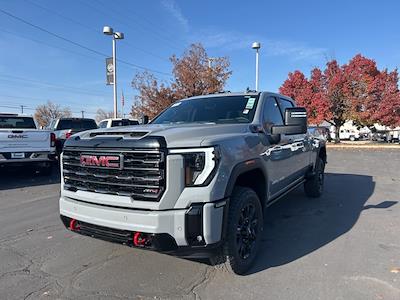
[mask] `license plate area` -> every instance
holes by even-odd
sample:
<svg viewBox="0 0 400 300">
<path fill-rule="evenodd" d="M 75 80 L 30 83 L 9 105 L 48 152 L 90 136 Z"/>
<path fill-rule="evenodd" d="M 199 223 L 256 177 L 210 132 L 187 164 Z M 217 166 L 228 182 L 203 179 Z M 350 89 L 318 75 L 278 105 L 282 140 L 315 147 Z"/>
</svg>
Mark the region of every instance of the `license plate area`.
<svg viewBox="0 0 400 300">
<path fill-rule="evenodd" d="M 25 153 L 23 152 L 18 152 L 14 153 L 11 153 L 11 158 L 14 159 L 21 159 L 25 158 Z"/>
</svg>

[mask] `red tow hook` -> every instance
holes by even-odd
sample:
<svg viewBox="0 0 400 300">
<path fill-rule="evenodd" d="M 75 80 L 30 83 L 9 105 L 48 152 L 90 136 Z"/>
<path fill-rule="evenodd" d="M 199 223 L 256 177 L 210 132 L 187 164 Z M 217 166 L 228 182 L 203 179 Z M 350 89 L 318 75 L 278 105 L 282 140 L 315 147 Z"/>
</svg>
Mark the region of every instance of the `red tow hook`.
<svg viewBox="0 0 400 300">
<path fill-rule="evenodd" d="M 80 225 L 78 224 L 76 219 L 72 219 L 70 220 L 69 229 L 72 231 L 76 231 L 80 230 Z"/>
<path fill-rule="evenodd" d="M 148 240 L 145 238 L 141 232 L 135 232 L 133 238 L 133 242 L 134 246 L 140 247 L 144 247 Z"/>
</svg>

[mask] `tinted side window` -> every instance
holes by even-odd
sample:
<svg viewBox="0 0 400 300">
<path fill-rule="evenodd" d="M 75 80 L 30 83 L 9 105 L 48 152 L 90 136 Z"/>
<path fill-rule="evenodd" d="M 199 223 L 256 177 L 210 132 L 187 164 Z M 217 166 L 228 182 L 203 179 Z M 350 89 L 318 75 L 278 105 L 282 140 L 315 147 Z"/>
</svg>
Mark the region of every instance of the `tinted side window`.
<svg viewBox="0 0 400 300">
<path fill-rule="evenodd" d="M 290 108 L 293 107 L 292 101 L 291 103 L 290 101 L 280 98 L 278 99 L 279 103 L 279 104 L 281 111 L 283 119 L 285 115 L 285 110 L 286 108 Z"/>
<path fill-rule="evenodd" d="M 108 121 L 103 121 L 99 123 L 99 128 L 106 128 L 107 124 Z"/>
<path fill-rule="evenodd" d="M 57 126 L 57 130 L 61 130 L 70 129 L 72 128 L 72 120 L 68 119 L 62 119 L 60 120 L 59 121 Z"/>
<path fill-rule="evenodd" d="M 139 125 L 139 122 L 135 120 L 129 120 L 129 125 Z"/>
<path fill-rule="evenodd" d="M 36 126 L 34 122 L 33 118 L 27 117 L 8 117 L 4 116 L 6 117 L 0 117 L 0 128 L 6 128 L 25 129 L 36 129 Z"/>
<path fill-rule="evenodd" d="M 83 120 L 83 122 L 81 124 L 82 129 L 97 129 L 97 125 L 94 120 L 92 120 L 86 119 L 88 120 Z"/>
<path fill-rule="evenodd" d="M 115 127 L 124 126 L 123 121 L 124 120 L 113 120 L 111 123 L 111 127 Z"/>
<path fill-rule="evenodd" d="M 276 125 L 283 125 L 283 121 L 282 116 L 277 103 L 274 97 L 268 97 L 264 105 L 263 118 L 263 123 L 268 132 L 269 130 L 270 132 L 271 126 Z"/>
</svg>

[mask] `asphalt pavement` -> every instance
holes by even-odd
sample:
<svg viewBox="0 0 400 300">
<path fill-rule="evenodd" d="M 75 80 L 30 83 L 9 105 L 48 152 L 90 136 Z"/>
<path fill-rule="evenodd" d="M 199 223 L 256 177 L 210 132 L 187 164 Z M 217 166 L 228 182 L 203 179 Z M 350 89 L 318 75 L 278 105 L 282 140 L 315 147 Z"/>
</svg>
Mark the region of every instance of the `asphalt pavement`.
<svg viewBox="0 0 400 300">
<path fill-rule="evenodd" d="M 62 226 L 58 213 L 59 177 L 56 172 L 50 177 L 40 176 L 26 168 L 15 170 L 0 170 L 0 299 L 227 299 L 361 299 L 400 299 L 400 150 L 328 149 L 325 195 L 318 199 L 305 198 L 300 187 L 269 208 L 266 214 L 261 253 L 253 269 L 246 276 L 238 276 L 227 273 L 223 268 L 208 265 L 204 262 L 189 260 L 114 244 L 71 233 Z"/>
</svg>

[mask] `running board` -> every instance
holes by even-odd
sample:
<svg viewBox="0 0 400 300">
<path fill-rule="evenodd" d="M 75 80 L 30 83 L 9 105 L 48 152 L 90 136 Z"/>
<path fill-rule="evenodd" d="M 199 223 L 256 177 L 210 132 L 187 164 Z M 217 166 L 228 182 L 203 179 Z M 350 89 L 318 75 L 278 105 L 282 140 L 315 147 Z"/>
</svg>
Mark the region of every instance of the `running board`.
<svg viewBox="0 0 400 300">
<path fill-rule="evenodd" d="M 269 201 L 266 206 L 267 207 L 271 206 L 273 204 L 292 191 L 298 187 L 306 181 L 305 179 L 301 179 L 298 183 L 295 184 L 287 190 L 278 195 L 277 197 L 273 198 L 273 200 Z"/>
</svg>

